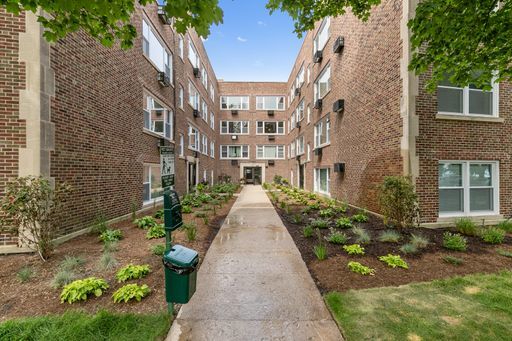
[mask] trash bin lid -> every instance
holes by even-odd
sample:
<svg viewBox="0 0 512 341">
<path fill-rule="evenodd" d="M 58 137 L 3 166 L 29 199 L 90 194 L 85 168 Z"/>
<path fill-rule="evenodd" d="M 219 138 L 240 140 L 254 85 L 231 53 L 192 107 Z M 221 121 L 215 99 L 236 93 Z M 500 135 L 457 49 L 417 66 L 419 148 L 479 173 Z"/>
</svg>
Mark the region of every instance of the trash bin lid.
<svg viewBox="0 0 512 341">
<path fill-rule="evenodd" d="M 169 263 L 170 263 L 179 267 L 188 267 L 195 266 L 198 260 L 198 253 L 194 250 L 185 247 L 180 245 L 173 245 L 170 251 L 164 254 L 164 260 Z"/>
</svg>

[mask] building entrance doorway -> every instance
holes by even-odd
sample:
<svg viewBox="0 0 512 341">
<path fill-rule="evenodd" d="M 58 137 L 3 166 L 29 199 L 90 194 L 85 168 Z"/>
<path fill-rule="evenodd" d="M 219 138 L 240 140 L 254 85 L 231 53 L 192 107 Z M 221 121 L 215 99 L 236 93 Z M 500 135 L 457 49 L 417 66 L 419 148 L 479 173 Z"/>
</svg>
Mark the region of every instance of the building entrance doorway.
<svg viewBox="0 0 512 341">
<path fill-rule="evenodd" d="M 261 183 L 262 170 L 261 167 L 244 167 L 244 177 L 247 184 L 251 184 L 260 185 Z"/>
<path fill-rule="evenodd" d="M 193 192 L 196 184 L 197 174 L 197 168 L 195 163 L 188 163 L 188 171 L 187 169 L 188 176 L 187 180 L 188 186 L 188 192 Z"/>
<path fill-rule="evenodd" d="M 304 184 L 305 170 L 305 166 L 306 165 L 302 164 L 298 166 L 299 170 L 299 187 L 300 189 L 304 189 Z"/>
</svg>

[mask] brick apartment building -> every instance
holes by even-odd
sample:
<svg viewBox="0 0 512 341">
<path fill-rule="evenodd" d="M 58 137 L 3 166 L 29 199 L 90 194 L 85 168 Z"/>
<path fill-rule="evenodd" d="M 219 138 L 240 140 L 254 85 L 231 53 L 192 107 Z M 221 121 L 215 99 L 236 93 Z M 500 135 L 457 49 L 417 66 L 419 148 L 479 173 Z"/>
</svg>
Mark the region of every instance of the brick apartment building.
<svg viewBox="0 0 512 341">
<path fill-rule="evenodd" d="M 378 212 L 377 187 L 386 175 L 410 175 L 417 186 L 423 225 L 434 226 L 449 223 L 456 217 L 465 216 L 490 224 L 512 213 L 510 170 L 512 146 L 508 138 L 512 122 L 511 86 L 507 83 L 495 84 L 491 93 L 471 87 L 459 88 L 447 82 L 440 84 L 435 94 L 426 93 L 425 86 L 428 75 L 416 76 L 407 70 L 411 52 L 407 22 L 414 13 L 415 0 L 383 0 L 365 24 L 349 14 L 339 18 L 326 18 L 306 35 L 287 82 L 232 82 L 217 80 L 201 40 L 192 30 L 181 36 L 174 31 L 168 19 L 158 14 L 157 6 L 138 7 L 132 21 L 139 33 L 133 49 L 104 48 L 84 33 L 74 34 L 51 46 L 42 39 L 41 28 L 31 12 L 15 16 L 0 11 L 2 81 L 0 85 L 0 190 L 10 179 L 25 175 L 42 175 L 57 181 L 68 181 L 75 189 L 68 207 L 70 215 L 62 229 L 65 238 L 82 233 L 100 212 L 110 219 L 126 216 L 134 205 L 139 209 L 150 207 L 161 198 L 158 145 L 175 145 L 176 163 L 176 189 L 183 195 L 201 181 L 215 182 L 223 175 L 253 183 L 270 182 L 276 174 L 287 178 L 293 185 Z M 0 252 L 20 251 L 16 236 L 0 235 Z"/>
</svg>

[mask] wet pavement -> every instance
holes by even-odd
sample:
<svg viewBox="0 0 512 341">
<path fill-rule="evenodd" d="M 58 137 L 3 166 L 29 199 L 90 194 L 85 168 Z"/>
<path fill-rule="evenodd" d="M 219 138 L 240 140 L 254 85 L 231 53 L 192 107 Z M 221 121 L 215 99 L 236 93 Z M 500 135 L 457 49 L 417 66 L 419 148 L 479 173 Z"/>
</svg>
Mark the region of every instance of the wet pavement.
<svg viewBox="0 0 512 341">
<path fill-rule="evenodd" d="M 189 303 L 182 306 L 166 340 L 333 340 L 342 340 L 340 333 L 325 305 L 291 237 L 281 221 L 261 186 L 245 186 L 231 210 L 210 248 L 198 273 L 197 291 Z"/>
</svg>

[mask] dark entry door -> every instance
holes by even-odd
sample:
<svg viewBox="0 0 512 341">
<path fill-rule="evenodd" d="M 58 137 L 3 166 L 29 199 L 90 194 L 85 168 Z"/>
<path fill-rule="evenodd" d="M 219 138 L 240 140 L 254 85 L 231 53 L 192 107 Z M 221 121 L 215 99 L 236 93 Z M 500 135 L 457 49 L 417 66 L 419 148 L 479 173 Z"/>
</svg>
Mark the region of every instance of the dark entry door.
<svg viewBox="0 0 512 341">
<path fill-rule="evenodd" d="M 254 177 L 253 167 L 245 167 L 244 170 L 244 176 L 246 183 L 251 184 L 255 183 L 254 182 Z"/>
<path fill-rule="evenodd" d="M 196 183 L 196 164 L 194 163 L 189 163 L 188 166 L 188 190 L 189 192 L 193 191 Z"/>
<path fill-rule="evenodd" d="M 304 181 L 305 169 L 305 165 L 299 165 L 299 188 L 303 189 L 304 187 Z"/>
<path fill-rule="evenodd" d="M 256 185 L 260 185 L 262 181 L 261 180 L 262 174 L 261 176 L 262 171 L 261 167 L 254 167 L 253 172 L 254 184 Z"/>
</svg>

